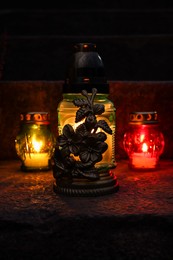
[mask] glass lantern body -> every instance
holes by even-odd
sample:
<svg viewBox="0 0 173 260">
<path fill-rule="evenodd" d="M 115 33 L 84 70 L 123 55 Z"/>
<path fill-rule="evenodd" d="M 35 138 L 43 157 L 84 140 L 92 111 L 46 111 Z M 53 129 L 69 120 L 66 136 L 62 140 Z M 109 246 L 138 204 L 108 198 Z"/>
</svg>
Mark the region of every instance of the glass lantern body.
<svg viewBox="0 0 173 260">
<path fill-rule="evenodd" d="M 105 108 L 105 112 L 99 116 L 98 114 L 97 119 L 98 120 L 105 120 L 111 129 L 112 130 L 112 134 L 113 135 L 107 134 L 107 138 L 105 142 L 108 144 L 108 148 L 103 154 L 103 159 L 99 162 L 96 165 L 96 167 L 108 169 L 114 168 L 116 167 L 115 154 L 115 132 L 116 110 L 114 106 L 113 102 L 108 99 L 108 94 L 97 94 L 95 98 L 95 103 L 99 104 L 103 104 Z M 76 98 L 80 98 L 82 94 L 78 93 L 70 93 L 68 94 L 63 94 L 63 99 L 59 104 L 57 109 L 58 119 L 58 132 L 61 136 L 63 127 L 67 124 L 69 124 L 73 126 L 74 130 L 78 125 L 82 123 L 82 121 L 75 124 L 75 120 L 76 112 L 78 108 L 74 106 L 73 102 L 72 101 Z M 102 131 L 104 130 L 98 129 L 98 131 Z"/>
<path fill-rule="evenodd" d="M 150 169 L 155 169 L 158 167 L 159 159 L 160 155 L 163 153 L 164 147 L 164 137 L 161 131 L 160 130 L 159 125 L 157 121 L 140 121 L 140 115 L 139 117 L 139 121 L 136 122 L 132 120 L 129 124 L 129 126 L 128 131 L 124 134 L 124 138 L 123 142 L 124 148 L 128 155 L 129 159 L 129 167 L 132 169 L 141 169 L 145 170 Z M 146 116 L 150 119 L 152 114 L 150 112 L 146 112 Z M 143 113 L 142 117 L 145 115 Z M 155 116 L 157 115 L 155 112 Z"/>
<path fill-rule="evenodd" d="M 21 115 L 21 125 L 20 130 L 16 138 L 15 143 L 16 152 L 22 163 L 21 168 L 23 171 L 48 170 L 51 168 L 51 158 L 53 154 L 55 145 L 55 138 L 51 131 L 50 127 L 50 123 L 47 119 L 48 114 L 43 112 L 42 113 L 38 112 L 30 112 L 25 115 Z M 47 120 L 44 120 L 44 116 L 45 118 Z"/>
<path fill-rule="evenodd" d="M 96 167 L 108 169 L 114 168 L 116 167 L 115 154 L 115 130 L 116 110 L 114 106 L 113 102 L 108 99 L 109 91 L 109 85 L 106 80 L 103 61 L 100 56 L 96 50 L 96 44 L 90 43 L 79 43 L 74 46 L 74 52 L 70 58 L 66 76 L 65 83 L 63 87 L 63 99 L 58 105 L 57 111 L 58 115 L 58 133 L 62 135 L 62 128 L 67 124 L 73 125 L 74 129 L 83 122 L 75 123 L 76 110 L 77 112 L 78 108 L 72 103 L 75 98 L 83 98 L 80 91 L 85 90 L 91 94 L 93 88 L 97 88 L 97 93 L 94 100 L 95 103 L 104 105 L 105 112 L 100 115 L 97 115 L 97 120 L 105 120 L 109 126 L 112 130 L 112 135 L 106 133 L 107 139 L 108 149 L 104 152 L 102 160 L 96 164 Z M 101 129 L 97 130 L 101 132 Z"/>
</svg>

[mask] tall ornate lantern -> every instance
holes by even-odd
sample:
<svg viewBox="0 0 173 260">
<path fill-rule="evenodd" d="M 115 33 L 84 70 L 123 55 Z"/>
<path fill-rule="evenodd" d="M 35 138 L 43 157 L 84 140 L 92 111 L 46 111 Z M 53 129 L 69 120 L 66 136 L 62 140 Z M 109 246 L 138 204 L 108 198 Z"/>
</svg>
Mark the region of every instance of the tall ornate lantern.
<svg viewBox="0 0 173 260">
<path fill-rule="evenodd" d="M 67 75 L 63 89 L 63 99 L 58 105 L 57 111 L 58 115 L 58 128 L 59 138 L 58 143 L 60 148 L 55 153 L 55 161 L 54 176 L 56 180 L 55 191 L 60 193 L 64 193 L 72 195 L 97 195 L 114 192 L 118 186 L 115 176 L 110 175 L 110 169 L 116 168 L 115 155 L 115 108 L 112 102 L 108 99 L 109 91 L 109 87 L 104 74 L 104 68 L 102 60 L 96 50 L 96 45 L 91 43 L 80 43 L 75 45 L 75 53 L 73 54 L 68 68 Z M 68 172 L 65 174 L 61 172 L 60 167 L 64 168 L 64 163 Z M 60 163 L 58 159 L 62 157 L 66 160 Z M 97 142 L 103 142 L 103 146 L 99 146 Z M 63 143 L 66 138 L 68 141 L 68 145 Z M 67 164 L 71 165 L 69 170 Z M 84 167 L 87 171 L 82 171 Z M 87 151 L 84 151 L 84 145 L 85 147 Z M 75 168 L 78 163 L 77 170 Z M 74 165 L 72 162 L 74 159 Z"/>
</svg>

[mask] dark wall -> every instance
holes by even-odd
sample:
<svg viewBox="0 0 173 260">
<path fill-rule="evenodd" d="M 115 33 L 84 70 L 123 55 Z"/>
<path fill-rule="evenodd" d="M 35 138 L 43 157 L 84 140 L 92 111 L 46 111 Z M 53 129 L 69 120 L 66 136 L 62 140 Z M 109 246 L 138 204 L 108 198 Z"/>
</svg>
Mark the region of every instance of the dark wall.
<svg viewBox="0 0 173 260">
<path fill-rule="evenodd" d="M 105 67 L 107 78 L 110 80 L 173 80 L 173 3 L 165 3 L 157 1 L 157 4 L 152 1 L 124 1 L 116 1 L 109 6 L 106 6 L 105 1 L 94 1 L 96 2 L 78 3 L 74 2 L 70 4 L 65 2 L 60 4 L 59 8 L 52 9 L 40 8 L 16 9 L 0 9 L 0 80 L 63 80 L 68 59 L 72 52 L 74 43 L 79 42 L 93 42 L 97 44 L 97 49 L 103 60 Z"/>
<path fill-rule="evenodd" d="M 17 155 L 15 149 L 15 143 L 14 141 L 19 131 L 20 123 L 20 114 L 24 111 L 46 111 L 50 113 L 51 128 L 53 133 L 58 137 L 57 128 L 58 121 L 57 112 L 57 107 L 62 97 L 62 89 L 63 81 L 7 81 L 1 81 L 0 84 L 0 150 L 0 160 L 9 159 L 17 159 Z M 173 159 L 173 140 L 172 136 L 173 122 L 172 118 L 173 110 L 173 82 L 134 82 L 130 81 L 126 82 L 111 81 L 109 86 L 110 98 L 114 103 L 116 110 L 116 136 L 115 145 L 116 149 L 115 154 L 117 160 L 127 158 L 127 155 L 124 150 L 123 145 L 123 137 L 125 132 L 127 131 L 129 118 L 129 113 L 133 111 L 157 111 L 159 120 L 160 128 L 164 135 L 165 141 L 165 149 L 162 158 L 167 159 Z"/>
</svg>

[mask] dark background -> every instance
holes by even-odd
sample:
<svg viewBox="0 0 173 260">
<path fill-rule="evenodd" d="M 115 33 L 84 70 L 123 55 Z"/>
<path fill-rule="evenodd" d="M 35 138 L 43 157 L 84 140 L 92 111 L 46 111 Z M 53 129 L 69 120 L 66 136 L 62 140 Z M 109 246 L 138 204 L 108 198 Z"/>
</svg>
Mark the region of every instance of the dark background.
<svg viewBox="0 0 173 260">
<path fill-rule="evenodd" d="M 132 1 L 114 0 L 109 7 L 106 1 L 81 1 L 77 4 L 73 1 L 56 2 L 59 8 L 27 7 L 27 1 L 24 8 L 0 8 L 0 147 L 0 159 L 7 159 L 6 163 L 0 165 L 1 174 L 0 205 L 0 241 L 1 247 L 0 258 L 5 260 L 34 259 L 74 259 L 85 259 L 89 260 L 106 259 L 145 259 L 149 260 L 160 259 L 168 260 L 173 259 L 172 236 L 173 232 L 172 203 L 172 177 L 171 172 L 172 162 L 155 172 L 145 173 L 130 173 L 126 166 L 119 171 L 118 165 L 116 172 L 120 186 L 120 190 L 112 196 L 97 198 L 68 198 L 57 196 L 52 191 L 52 180 L 50 175 L 37 174 L 22 175 L 16 165 L 7 160 L 16 158 L 16 153 L 14 147 L 14 141 L 18 131 L 20 112 L 25 111 L 50 111 L 52 127 L 57 128 L 57 105 L 62 93 L 62 81 L 65 72 L 67 61 L 73 49 L 73 44 L 77 42 L 96 42 L 99 53 L 104 62 L 108 80 L 113 80 L 110 84 L 110 94 L 117 110 L 116 135 L 116 159 L 120 158 L 123 154 L 122 143 L 123 135 L 128 124 L 129 112 L 134 111 L 157 111 L 165 138 L 165 158 L 172 160 L 173 142 L 172 135 L 173 123 L 172 119 L 173 107 L 173 2 L 145 0 Z"/>
<path fill-rule="evenodd" d="M 105 66 L 105 70 L 108 80 L 122 80 L 126 81 L 134 80 L 169 81 L 173 80 L 173 1 L 115 1 L 109 5 L 105 1 L 69 2 L 65 1 L 62 3 L 58 1 L 56 8 L 37 7 L 9 8 L 1 8 L 0 13 L 0 79 L 4 81 L 29 80 L 63 80 L 68 59 L 73 51 L 73 45 L 78 42 L 91 42 L 96 43 L 98 52 L 102 58 Z"/>
</svg>

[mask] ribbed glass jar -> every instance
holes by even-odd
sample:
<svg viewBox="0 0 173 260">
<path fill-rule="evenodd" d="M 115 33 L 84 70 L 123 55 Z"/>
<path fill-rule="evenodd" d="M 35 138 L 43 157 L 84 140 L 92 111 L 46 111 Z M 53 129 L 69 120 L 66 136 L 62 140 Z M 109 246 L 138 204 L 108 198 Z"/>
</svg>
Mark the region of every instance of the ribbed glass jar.
<svg viewBox="0 0 173 260">
<path fill-rule="evenodd" d="M 155 169 L 158 167 L 159 159 L 160 155 L 163 153 L 165 141 L 164 143 L 164 137 L 160 129 L 159 124 L 157 118 L 157 112 L 155 111 L 153 112 L 132 112 L 130 115 L 129 126 L 127 131 L 124 135 L 124 139 L 123 142 L 124 148 L 128 155 L 129 159 L 129 167 L 132 169 L 141 169 L 145 170 L 151 169 Z"/>
<path fill-rule="evenodd" d="M 97 116 L 97 120 L 105 120 L 111 129 L 112 131 L 112 135 L 108 134 L 107 133 L 107 138 L 105 142 L 108 144 L 108 149 L 104 152 L 102 161 L 96 164 L 97 167 L 108 169 L 114 168 L 116 167 L 115 154 L 115 134 L 116 110 L 114 106 L 113 102 L 108 99 L 108 94 L 100 94 L 98 93 L 95 98 L 95 103 L 99 104 L 103 104 L 105 108 L 105 112 L 102 114 Z M 70 93 L 68 94 L 63 94 L 63 99 L 59 104 L 57 109 L 58 119 L 58 133 L 62 135 L 62 130 L 65 125 L 68 124 L 72 125 L 74 129 L 80 124 L 83 122 L 81 122 L 75 123 L 75 120 L 76 112 L 78 108 L 74 106 L 73 102 L 72 101 L 76 98 L 80 98 L 82 94 L 78 93 Z M 99 131 L 103 131 L 100 128 Z"/>
<path fill-rule="evenodd" d="M 16 138 L 15 143 L 15 147 L 17 154 L 20 159 L 22 163 L 21 168 L 24 171 L 35 171 L 39 170 L 40 171 L 49 170 L 51 167 L 51 158 L 53 154 L 55 145 L 55 138 L 50 128 L 49 114 L 46 112 L 30 112 L 21 114 L 21 119 L 20 130 Z"/>
</svg>

